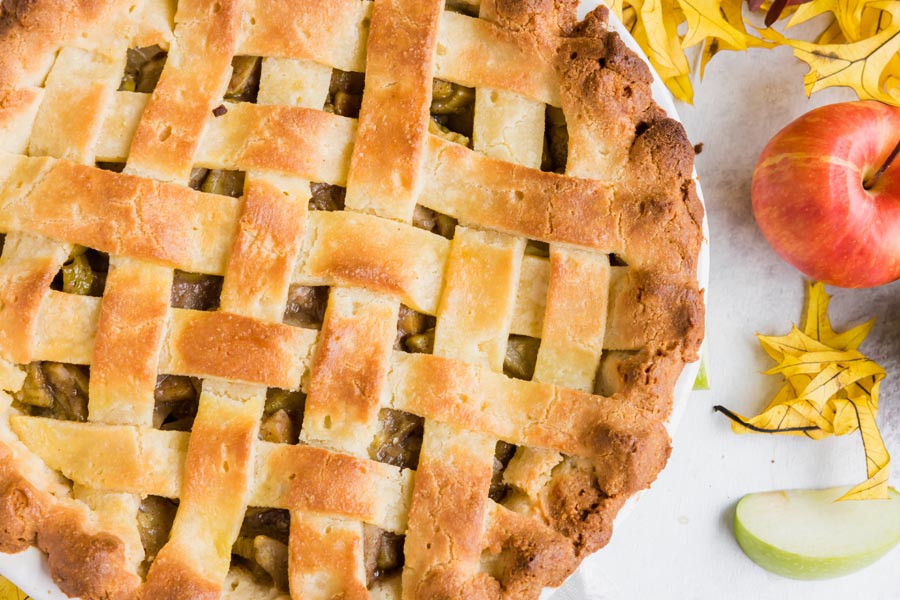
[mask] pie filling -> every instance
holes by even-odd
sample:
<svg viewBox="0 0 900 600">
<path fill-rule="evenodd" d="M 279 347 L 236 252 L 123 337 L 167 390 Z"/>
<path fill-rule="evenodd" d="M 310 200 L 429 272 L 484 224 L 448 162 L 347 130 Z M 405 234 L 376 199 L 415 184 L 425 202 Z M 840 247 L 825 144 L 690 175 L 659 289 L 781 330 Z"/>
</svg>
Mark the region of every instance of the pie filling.
<svg viewBox="0 0 900 600">
<path fill-rule="evenodd" d="M 175 308 L 203 311 L 215 310 L 219 307 L 220 297 L 223 281 L 221 276 L 193 273 L 176 270 L 174 272 L 170 305 Z"/>
<path fill-rule="evenodd" d="M 350 118 L 358 118 L 361 105 L 365 81 L 364 73 L 343 71 L 335 68 L 332 73 L 328 94 L 323 108 L 327 112 Z"/>
<path fill-rule="evenodd" d="M 157 45 L 147 47 L 130 49 L 127 51 L 126 68 L 118 90 L 144 93 L 151 93 L 157 85 L 167 58 L 167 52 Z"/>
<path fill-rule="evenodd" d="M 156 496 L 147 496 L 141 502 L 137 517 L 138 528 L 145 554 L 140 571 L 141 577 L 146 577 L 149 568 L 159 552 L 168 540 L 178 506 L 178 501 Z"/>
<path fill-rule="evenodd" d="M 445 4 L 445 10 L 460 13 L 472 17 L 478 17 L 480 6 L 480 0 L 447 0 Z"/>
<path fill-rule="evenodd" d="M 89 369 L 84 366 L 46 361 L 30 363 L 26 368 L 26 376 L 21 389 L 13 395 L 12 406 L 24 414 L 55 419 L 85 422 L 88 416 Z"/>
<path fill-rule="evenodd" d="M 417 204 L 414 210 L 412 223 L 415 227 L 426 230 L 439 235 L 448 239 L 452 239 L 454 235 L 456 226 L 458 223 L 457 219 Z"/>
<path fill-rule="evenodd" d="M 79 245 L 75 245 L 66 261 L 51 283 L 51 289 L 73 294 L 95 296 L 102 296 L 105 286 L 109 263 L 108 255 Z"/>
<path fill-rule="evenodd" d="M 236 198 L 243 194 L 245 177 L 245 173 L 241 171 L 223 170 L 199 168 L 192 169 L 189 181 L 189 187 L 202 192 L 211 193 L 228 196 Z"/>
<path fill-rule="evenodd" d="M 233 102 L 246 102 L 255 103 L 258 96 L 262 62 L 261 57 L 247 56 L 235 56 L 232 61 L 232 74 L 228 86 L 224 95 L 224 99 Z"/>
<path fill-rule="evenodd" d="M 435 78 L 433 81 L 432 100 L 430 107 L 431 120 L 429 124 L 429 132 L 452 142 L 471 148 L 474 122 L 475 89 Z"/>
<path fill-rule="evenodd" d="M 311 196 L 308 206 L 309 210 L 332 211 L 339 211 L 344 210 L 346 189 L 342 187 L 325 183 L 310 183 Z"/>
<path fill-rule="evenodd" d="M 548 105 L 545 114 L 545 126 L 544 143 L 541 167 L 542 171 L 561 173 L 565 172 L 567 161 L 569 136 L 565 117 L 562 109 Z"/>
<path fill-rule="evenodd" d="M 24 385 L 14 396 L 13 407 L 21 414 L 82 422 L 87 420 L 90 368 L 85 366 L 45 361 L 27 364 Z M 288 591 L 288 554 L 290 515 L 287 510 L 249 507 L 233 549 L 233 565 L 243 567 L 260 582 L 269 583 L 284 591 Z M 369 448 L 369 458 L 405 469 L 417 469 L 424 431 L 424 418 L 410 413 L 386 408 L 379 412 L 379 429 Z M 201 381 L 193 376 L 160 375 L 155 386 L 153 426 L 165 430 L 191 431 L 199 404 Z M 305 393 L 271 388 L 267 392 L 258 438 L 268 443 L 298 444 L 304 415 Z M 396 576 L 402 569 L 404 536 L 366 524 L 364 528 L 364 558 L 368 585 Z M 179 501 L 148 495 L 139 506 L 138 525 L 145 553 L 140 573 L 145 576 L 157 554 L 168 538 Z M 410 352 L 430 352 L 433 346 L 435 319 L 401 305 L 395 347 Z M 284 321 L 303 326 L 321 325 L 327 299 L 327 287 L 293 286 Z M 173 306 L 207 311 L 218 300 L 218 289 L 209 284 L 213 277 L 177 272 L 173 288 Z M 504 368 L 507 372 L 531 376 L 539 340 L 522 336 L 511 336 Z M 509 486 L 503 482 L 503 473 L 517 447 L 501 441 L 497 443 L 489 496 L 495 502 L 503 502 L 509 494 Z"/>
<path fill-rule="evenodd" d="M 153 427 L 165 430 L 190 431 L 197 414 L 199 403 L 199 397 L 201 384 L 199 379 L 191 377 L 171 375 L 161 375 L 157 379 L 154 395 L 154 408 Z"/>
</svg>

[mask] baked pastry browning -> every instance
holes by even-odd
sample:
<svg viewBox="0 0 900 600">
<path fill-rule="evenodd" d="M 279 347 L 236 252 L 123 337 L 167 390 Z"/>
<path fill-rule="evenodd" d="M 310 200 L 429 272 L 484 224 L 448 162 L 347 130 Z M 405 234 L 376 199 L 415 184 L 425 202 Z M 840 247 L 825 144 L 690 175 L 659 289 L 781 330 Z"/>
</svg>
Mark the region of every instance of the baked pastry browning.
<svg viewBox="0 0 900 600">
<path fill-rule="evenodd" d="M 536 598 L 609 540 L 615 515 L 630 495 L 650 485 L 670 454 L 666 429 L 675 383 L 684 363 L 695 360 L 703 332 L 703 303 L 696 276 L 703 213 L 691 178 L 693 153 L 682 128 L 652 101 L 649 68 L 606 28 L 607 10 L 599 8 L 577 23 L 574 0 L 29 0 L 6 0 L 0 11 L 0 552 L 40 547 L 61 590 L 82 598 Z"/>
</svg>

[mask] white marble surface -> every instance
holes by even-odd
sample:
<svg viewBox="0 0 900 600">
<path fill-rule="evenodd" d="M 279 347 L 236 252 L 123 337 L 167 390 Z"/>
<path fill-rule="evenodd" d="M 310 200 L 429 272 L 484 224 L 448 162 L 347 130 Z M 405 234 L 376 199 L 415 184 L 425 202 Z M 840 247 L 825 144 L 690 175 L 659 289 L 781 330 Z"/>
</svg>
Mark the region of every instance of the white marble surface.
<svg viewBox="0 0 900 600">
<path fill-rule="evenodd" d="M 748 415 L 762 409 L 781 383 L 776 377 L 760 374 L 771 365 L 756 341 L 753 333 L 786 334 L 792 321 L 799 321 L 804 295 L 803 276 L 773 253 L 755 224 L 750 205 L 750 179 L 758 155 L 770 137 L 791 120 L 815 106 L 854 98 L 848 90 L 826 90 L 807 101 L 801 84 L 806 67 L 783 50 L 719 54 L 709 65 L 705 80 L 697 85 L 695 105 L 677 107 L 692 141 L 705 144 L 696 162 L 707 206 L 711 235 L 711 266 L 707 330 L 711 391 L 693 393 L 676 435 L 669 465 L 628 518 L 619 523 L 610 545 L 586 562 L 580 585 L 592 600 L 627 600 L 645 598 L 760 600 L 794 598 L 887 600 L 900 597 L 900 547 L 872 567 L 843 578 L 821 582 L 798 582 L 767 573 L 748 560 L 734 540 L 732 526 L 734 504 L 748 492 L 797 487 L 820 487 L 855 483 L 865 478 L 864 456 L 857 434 L 815 442 L 804 438 L 733 434 L 725 418 L 711 410 L 718 403 Z M 879 423 L 889 450 L 900 461 L 900 281 L 877 289 L 851 290 L 831 288 L 833 324 L 838 329 L 875 316 L 878 322 L 861 350 L 879 361 L 890 373 L 882 385 Z"/>
</svg>

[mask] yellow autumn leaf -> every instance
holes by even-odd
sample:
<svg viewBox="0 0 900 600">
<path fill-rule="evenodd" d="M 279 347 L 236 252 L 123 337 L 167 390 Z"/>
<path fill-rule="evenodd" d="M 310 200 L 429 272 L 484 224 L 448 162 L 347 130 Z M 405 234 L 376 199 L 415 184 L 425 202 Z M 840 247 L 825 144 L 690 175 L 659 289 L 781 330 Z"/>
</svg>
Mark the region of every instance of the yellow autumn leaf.
<svg viewBox="0 0 900 600">
<path fill-rule="evenodd" d="M 624 23 L 624 4 L 623 0 L 608 0 L 607 5 L 610 10 L 616 17 L 620 21 Z"/>
<path fill-rule="evenodd" d="M 829 44 L 838 44 L 843 43 L 846 41 L 842 30 L 837 20 L 833 19 L 828 27 L 814 40 L 816 44 L 824 45 Z"/>
<path fill-rule="evenodd" d="M 860 33 L 862 18 L 867 2 L 863 0 L 817 0 L 813 2 L 807 2 L 798 6 L 785 27 L 790 28 L 810 20 L 827 12 L 832 13 L 844 36 L 851 41 L 858 41 L 862 38 Z"/>
<path fill-rule="evenodd" d="M 0 600 L 32 600 L 25 593 L 20 590 L 11 582 L 1 576 L 0 577 Z"/>
<path fill-rule="evenodd" d="M 820 15 L 830 12 L 836 16 L 838 11 L 840 10 L 838 4 L 839 0 L 817 0 L 814 2 L 807 2 L 799 5 L 786 24 L 785 28 L 789 29 L 812 19 Z"/>
<path fill-rule="evenodd" d="M 807 95 L 828 87 L 843 86 L 853 88 L 862 99 L 873 99 L 894 104 L 900 103 L 900 92 L 895 89 L 888 91 L 882 85 L 882 77 L 886 66 L 900 49 L 900 21 L 872 37 L 858 42 L 843 44 L 817 44 L 800 40 L 790 39 L 771 29 L 758 30 L 762 37 L 791 47 L 796 57 L 808 64 L 810 68 L 804 79 Z"/>
<path fill-rule="evenodd" d="M 626 0 L 634 8 L 638 18 L 631 33 L 645 52 L 648 58 L 673 95 L 680 100 L 690 103 L 693 99 L 693 88 L 689 78 L 690 66 L 680 43 L 677 31 L 678 25 L 684 18 L 673 0 Z"/>
<path fill-rule="evenodd" d="M 891 19 L 891 14 L 879 8 L 875 8 L 870 5 L 865 7 L 862 13 L 859 28 L 859 39 L 864 39 L 875 35 L 888 26 Z"/>
<path fill-rule="evenodd" d="M 757 336 L 763 349 L 777 364 L 765 373 L 782 376 L 786 382 L 761 414 L 748 419 L 719 406 L 714 408 L 732 419 L 732 429 L 737 433 L 774 433 L 807 436 L 817 440 L 832 435 L 843 435 L 859 430 L 866 454 L 867 480 L 847 492 L 840 500 L 860 500 L 886 497 L 890 459 L 876 424 L 879 386 L 886 374 L 883 368 L 860 352 L 858 348 L 871 329 L 874 321 L 867 322 L 843 332 L 833 330 L 828 312 L 830 298 L 821 282 L 807 285 L 808 292 L 802 329 L 795 327 L 785 336 Z"/>
<path fill-rule="evenodd" d="M 777 362 L 781 362 L 786 355 L 796 355 L 807 352 L 822 351 L 829 351 L 831 348 L 806 334 L 795 326 L 794 326 L 789 334 L 781 337 L 757 335 L 758 340 L 765 351 Z"/>
<path fill-rule="evenodd" d="M 756 29 L 748 18 L 744 0 L 607 0 L 611 9 L 633 35 L 666 85 L 677 99 L 691 103 L 693 96 L 692 71 L 684 49 L 700 46 L 698 65 L 701 79 L 712 58 L 723 50 L 744 50 L 751 48 L 791 47 L 795 56 L 809 65 L 810 69 L 804 80 L 807 94 L 832 86 L 850 86 L 862 99 L 874 99 L 900 106 L 900 0 L 813 0 L 785 7 L 778 19 L 787 22 L 787 29 L 828 14 L 819 31 L 810 36 L 813 41 L 789 36 L 774 29 Z M 760 9 L 767 12 L 774 3 L 766 1 Z"/>
<path fill-rule="evenodd" d="M 884 372 L 874 361 L 868 361 L 847 366 L 843 366 L 833 363 L 824 363 L 822 369 L 798 396 L 816 403 L 822 405 L 838 392 L 861 379 L 870 376 L 879 374 L 883 377 Z"/>
<path fill-rule="evenodd" d="M 842 350 L 856 350 L 868 334 L 874 324 L 874 318 L 839 335 L 832 328 L 828 312 L 830 297 L 825 290 L 825 286 L 820 282 L 807 282 L 807 307 L 803 321 L 803 333 L 810 337 L 821 341 L 822 346 L 835 348 Z"/>
<path fill-rule="evenodd" d="M 887 487 L 889 476 L 889 468 L 890 458 L 875 420 L 875 412 L 867 398 L 853 398 L 852 401 L 858 415 L 858 422 L 865 450 L 867 470 L 867 480 L 853 487 L 838 500 L 851 500 L 882 499 L 887 498 Z"/>
<path fill-rule="evenodd" d="M 710 60 L 721 50 L 729 50 L 733 51 L 744 50 L 750 47 L 759 48 L 770 48 L 774 46 L 772 43 L 748 34 L 743 14 L 744 0 L 715 0 L 721 10 L 721 14 L 729 25 L 740 34 L 742 43 L 738 45 L 733 45 L 726 39 L 719 37 L 708 37 L 704 43 L 700 63 L 700 77 L 704 76 L 706 67 Z"/>
<path fill-rule="evenodd" d="M 811 352 L 805 353 L 798 356 L 787 356 L 776 366 L 766 371 L 765 374 L 780 374 L 789 379 L 795 375 L 802 374 L 810 375 L 820 373 L 822 363 L 838 363 L 845 364 L 850 363 L 871 362 L 863 355 L 858 352 L 830 350 L 829 351 Z"/>
<path fill-rule="evenodd" d="M 677 0 L 686 18 L 688 29 L 681 42 L 682 47 L 689 47 L 701 43 L 707 38 L 718 38 L 732 48 L 739 50 L 747 49 L 746 33 L 738 30 L 726 20 L 722 12 L 719 0 Z"/>
</svg>

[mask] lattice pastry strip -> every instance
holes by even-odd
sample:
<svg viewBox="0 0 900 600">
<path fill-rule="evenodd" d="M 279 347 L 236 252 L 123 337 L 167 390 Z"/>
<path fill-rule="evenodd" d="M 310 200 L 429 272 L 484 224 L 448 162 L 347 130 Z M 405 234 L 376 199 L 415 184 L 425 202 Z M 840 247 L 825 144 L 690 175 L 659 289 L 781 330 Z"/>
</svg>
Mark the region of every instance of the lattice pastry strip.
<svg viewBox="0 0 900 600">
<path fill-rule="evenodd" d="M 488 88 L 503 89 L 540 102 L 556 106 L 560 104 L 558 79 L 552 59 L 539 49 L 534 42 L 532 32 L 525 31 L 515 32 L 486 21 L 451 12 L 445 12 L 440 21 L 436 51 L 435 76 L 471 87 L 482 86 Z"/>
<path fill-rule="evenodd" d="M 172 269 L 121 257 L 112 257 L 98 319 L 96 341 L 91 359 L 92 375 L 89 382 L 88 417 L 92 422 L 152 427 L 159 353 L 162 343 L 172 283 Z M 145 555 L 137 523 L 141 497 L 135 494 L 105 492 L 85 486 L 76 486 L 73 491 L 75 497 L 84 501 L 97 513 L 111 522 L 121 538 L 125 541 L 126 557 L 137 571 Z"/>
<path fill-rule="evenodd" d="M 90 164 L 94 161 L 94 150 L 103 122 L 102 116 L 107 110 L 124 69 L 125 46 L 115 44 L 104 50 L 106 54 L 69 47 L 61 49 L 47 80 L 45 98 L 37 115 L 29 146 L 32 154 L 56 156 Z M 75 485 L 72 496 L 84 502 L 98 514 L 101 527 L 114 533 L 124 541 L 126 560 L 135 570 L 143 558 L 143 549 L 135 521 L 140 498 L 130 494 L 110 493 Z M 135 360 L 134 366 L 140 366 L 139 352 L 129 355 L 125 348 L 135 348 L 130 339 L 122 340 L 121 334 L 115 341 L 126 341 L 111 354 L 107 336 L 115 337 L 117 324 L 112 299 L 103 318 L 99 323 L 97 335 L 101 346 L 99 355 L 92 361 L 95 365 L 92 402 L 88 407 L 88 418 L 102 422 L 108 416 L 104 402 L 122 400 L 121 388 L 112 392 L 112 399 L 107 395 L 104 383 L 110 374 L 109 361 L 126 356 Z M 129 418 L 129 409 L 134 409 L 129 394 L 139 397 L 138 380 L 129 382 L 129 389 L 124 395 L 128 400 L 115 408 L 126 421 L 138 424 L 149 424 L 152 413 L 153 385 L 155 381 L 155 356 L 161 332 L 157 331 L 157 344 L 153 343 L 152 320 L 146 332 L 150 356 L 149 390 L 144 386 L 150 401 L 145 419 Z M 120 299 L 121 288 L 117 286 L 118 279 L 113 268 L 110 298 Z M 76 354 L 67 352 L 68 348 L 61 346 L 64 356 L 52 357 L 64 361 Z M 126 379 L 133 365 L 128 364 L 118 375 Z M 166 294 L 163 306 L 168 304 L 168 284 L 163 289 Z M 153 273 L 147 273 L 147 283 L 153 282 Z"/>
<path fill-rule="evenodd" d="M 363 527 L 362 522 L 321 515 L 315 515 L 299 511 L 292 511 L 290 545 L 291 560 L 290 585 L 293 596 L 303 598 L 333 598 L 338 597 L 352 599 L 368 597 L 365 585 L 365 576 L 362 558 L 363 550 Z"/>
<path fill-rule="evenodd" d="M 467 580 L 475 575 L 480 558 L 482 531 L 493 465 L 493 452 L 496 440 L 475 430 L 465 431 L 443 423 L 427 419 L 410 516 L 410 527 L 406 543 L 408 558 L 403 574 L 404 594 L 408 597 L 426 597 L 447 586 L 460 594 Z M 498 371 L 502 369 L 524 249 L 524 241 L 498 234 L 457 227 L 448 262 L 447 281 L 438 311 L 434 351 L 436 356 L 450 358 Z M 458 519 L 460 509 L 473 518 Z"/>
<path fill-rule="evenodd" d="M 335 287 L 331 291 L 319 344 L 311 366 L 312 375 L 305 413 L 301 439 L 311 444 L 358 456 L 368 456 L 368 448 L 376 433 L 378 412 L 390 363 L 392 345 L 396 336 L 398 305 L 396 300 L 358 289 Z"/>
<path fill-rule="evenodd" d="M 120 48 L 115 58 L 72 47 L 66 47 L 61 50 L 45 84 L 44 97 L 36 118 L 29 145 L 29 153 L 35 156 L 50 156 L 90 164 L 94 162 L 94 150 L 108 106 L 119 83 L 125 64 L 125 47 Z"/>
<path fill-rule="evenodd" d="M 219 589 L 220 583 L 229 569 L 233 545 L 250 498 L 256 440 L 264 402 L 264 388 L 252 385 L 249 389 L 227 383 L 218 395 L 201 393 L 198 413 L 191 436 L 193 450 L 188 453 L 185 476 L 187 487 L 173 525 L 171 540 L 161 551 L 147 579 L 152 590 L 155 565 L 173 556 L 172 564 L 176 564 L 197 534 L 213 536 L 210 546 L 218 549 L 218 556 L 199 557 L 202 568 L 195 570 L 206 578 L 211 590 Z M 221 311 L 279 322 L 284 312 L 293 265 L 300 247 L 309 194 L 308 182 L 297 178 L 271 177 L 251 171 L 247 173 L 242 214 L 226 271 L 221 296 Z M 209 454 L 229 439 L 232 456 L 225 456 L 219 481 L 210 481 L 207 463 L 223 459 Z M 225 490 L 229 492 L 219 497 L 216 523 L 203 523 L 203 503 Z M 216 418 L 234 410 L 234 421 L 225 428 L 217 428 Z M 192 476 L 201 486 L 193 503 L 190 496 Z M 158 580 L 163 587 L 175 567 L 169 565 Z M 235 504 L 230 494 L 245 489 L 243 502 Z M 295 510 L 294 525 L 299 527 L 302 519 Z M 191 456 L 199 455 L 192 470 Z M 279 581 L 282 586 L 293 582 Z"/>
<path fill-rule="evenodd" d="M 507 162 L 516 163 L 535 169 L 540 168 L 544 141 L 544 122 L 546 105 L 540 102 L 528 99 L 504 90 L 481 87 L 476 89 L 473 141 L 474 149 L 487 155 Z"/>
<path fill-rule="evenodd" d="M 433 68 L 438 24 L 442 11 L 441 3 L 410 0 L 385 0 L 374 5 L 370 33 L 368 38 L 366 68 L 367 88 L 360 111 L 360 128 L 351 162 L 346 204 L 348 208 L 406 222 L 411 221 L 420 186 L 421 168 L 425 153 Z M 403 65 L 403 70 L 398 72 L 397 65 Z"/>
<path fill-rule="evenodd" d="M 374 524 L 389 531 L 402 532 L 406 527 L 412 473 L 387 464 L 332 453 L 326 450 L 304 445 L 275 444 L 259 441 L 256 450 L 253 482 L 249 494 L 249 503 L 253 506 L 294 509 L 342 516 Z M 13 430 L 51 467 L 77 483 L 97 489 L 141 493 L 179 499 L 183 491 L 184 469 L 190 436 L 189 432 L 167 431 L 142 427 L 89 424 L 15 415 L 11 420 Z M 336 481 L 349 487 L 346 494 L 335 494 L 329 488 Z M 101 444 L 110 451 L 97 447 Z"/>
<path fill-rule="evenodd" d="M 96 342 L 92 356 L 88 411 L 91 419 L 104 423 L 149 426 L 153 424 L 154 394 L 158 370 L 158 360 L 164 336 L 172 284 L 172 269 L 121 257 L 112 257 L 98 320 Z"/>
<path fill-rule="evenodd" d="M 187 182 L 198 144 L 212 110 L 223 96 L 231 71 L 230 66 L 239 33 L 241 16 L 238 4 L 207 0 L 179 3 L 179 11 L 175 16 L 174 40 L 164 69 L 143 113 L 131 144 L 129 163 L 132 172 L 161 181 Z"/>
<path fill-rule="evenodd" d="M 345 71 L 363 72 L 367 70 L 366 59 L 367 41 L 374 3 L 366 0 L 335 0 L 323 5 L 312 5 L 306 0 L 289 0 L 273 3 L 262 0 L 247 0 L 242 7 L 244 11 L 243 36 L 238 45 L 237 54 L 255 56 L 278 57 L 303 60 L 329 66 Z"/>
<path fill-rule="evenodd" d="M 53 156 L 90 164 L 94 162 L 94 150 L 103 122 L 102 116 L 110 103 L 124 68 L 125 48 L 114 44 L 105 54 L 69 47 L 61 49 L 47 79 L 46 92 L 35 122 L 28 148 L 32 154 Z M 135 520 L 140 498 L 130 494 L 110 493 L 76 485 L 72 491 L 73 497 L 84 502 L 96 512 L 101 528 L 112 532 L 124 542 L 126 560 L 135 570 L 143 558 L 143 548 Z M 112 305 L 111 301 L 104 319 L 100 320 L 97 337 L 101 342 L 100 355 L 92 361 L 95 365 L 93 404 L 88 406 L 88 418 L 101 422 L 105 420 L 103 400 L 110 400 L 103 392 L 103 381 L 110 372 L 107 360 L 110 356 L 107 335 L 116 333 L 107 331 Z M 155 381 L 155 353 L 159 344 L 154 345 L 152 331 L 147 331 L 151 356 L 149 392 L 150 403 L 148 415 L 152 415 L 153 385 Z M 125 348 L 134 346 L 129 339 L 112 354 L 117 358 L 129 355 Z M 60 356 L 51 357 L 64 362 L 74 355 L 63 345 Z M 126 402 L 116 409 L 124 412 L 127 417 L 131 402 Z M 112 297 L 117 297 L 119 290 L 115 283 L 117 278 L 113 274 Z M 136 381 L 130 383 L 128 392 L 140 395 L 134 388 Z M 119 375 L 124 377 L 130 370 L 130 364 Z M 137 355 L 131 355 L 137 365 L 141 364 Z M 123 397 L 114 393 L 113 403 Z M 145 424 L 145 420 L 135 419 L 136 424 Z M 154 278 L 147 273 L 148 283 Z"/>
<path fill-rule="evenodd" d="M 205 380 L 201 392 L 198 411 L 192 430 L 185 463 L 181 499 L 169 539 L 152 564 L 147 579 L 147 593 L 164 595 L 170 592 L 173 580 L 200 587 L 206 593 L 217 593 L 230 567 L 232 546 L 237 537 L 249 499 L 254 465 L 254 450 L 265 397 L 264 388 Z"/>
<path fill-rule="evenodd" d="M 540 168 L 544 149 L 546 105 L 509 91 L 481 87 L 476 90 L 475 118 L 473 138 L 475 149 L 492 157 L 534 168 Z M 531 481 L 548 481 L 550 471 L 561 459 L 560 454 L 551 450 L 519 447 L 504 470 L 503 482 L 521 488 Z M 521 281 L 532 282 L 531 290 L 523 290 L 523 285 L 519 286 L 517 306 L 523 293 L 531 292 L 538 317 L 532 317 L 525 322 L 533 326 L 539 319 L 546 324 L 548 278 L 540 276 L 546 268 L 546 262 L 538 258 L 531 258 L 524 263 Z M 541 376 L 546 364 L 541 362 L 541 351 L 546 356 L 548 344 L 552 344 L 546 330 L 531 337 L 541 337 L 541 346 L 536 361 L 534 381 L 544 381 Z M 480 8 L 480 17 L 488 21 L 496 20 L 496 11 L 491 2 L 485 2 Z M 513 326 L 518 315 L 523 313 L 516 311 L 514 315 Z M 519 331 L 515 333 L 538 333 L 534 331 Z"/>
<path fill-rule="evenodd" d="M 266 57 L 262 61 L 261 77 L 257 102 L 262 105 L 274 105 L 291 106 L 319 110 L 325 103 L 332 73 L 332 69 L 328 66 L 307 60 L 286 58 Z M 271 6 L 267 5 L 264 13 L 269 14 Z"/>
<path fill-rule="evenodd" d="M 262 413 L 265 394 L 265 387 L 218 383 L 208 380 L 203 385 L 185 464 L 185 484 L 168 543 L 161 548 L 148 573 L 147 584 L 149 590 L 165 590 L 172 580 L 199 577 L 201 587 L 217 591 L 231 566 L 231 548 L 243 518 L 253 474 L 254 445 Z M 283 230 L 303 220 L 305 208 L 297 215 L 291 213 L 289 199 L 272 206 L 272 195 L 281 196 L 272 187 L 251 178 L 227 270 L 221 301 L 223 310 L 268 319 L 279 316 L 286 301 L 290 265 L 299 247 L 300 231 L 292 236 Z M 223 74 L 217 75 L 221 83 L 216 84 L 216 66 L 214 61 L 209 70 L 211 85 L 202 87 L 194 108 L 172 103 L 166 85 L 178 88 L 180 71 L 168 78 L 166 69 L 150 101 L 134 139 L 127 172 L 142 171 L 163 179 L 186 177 L 185 159 L 194 160 L 190 140 L 199 138 L 196 117 L 204 102 L 203 91 L 207 94 L 206 104 L 211 104 L 218 90 L 224 89 Z M 183 130 L 177 130 L 173 143 L 184 152 L 173 164 L 160 163 L 159 158 L 166 156 L 147 135 L 146 128 L 153 130 L 153 110 L 172 116 L 171 106 L 183 108 L 181 117 L 193 118 L 195 131 L 188 130 L 186 148 Z M 191 14 L 182 14 L 169 59 L 169 70 L 196 55 L 194 45 L 212 33 L 210 22 L 199 26 L 189 21 Z M 267 260 L 269 279 L 262 281 L 246 261 L 284 251 L 282 262 Z M 283 206 L 289 211 L 282 220 L 260 220 L 260 212 L 271 214 Z M 164 125 L 157 142 L 167 144 L 171 135 L 171 125 Z M 252 292 L 246 295 L 236 294 L 235 290 L 245 286 Z M 220 449 L 227 440 L 229 449 L 222 457 Z M 252 246 L 247 239 L 263 241 L 259 246 Z M 235 504 L 235 496 L 245 501 Z M 207 506 L 216 506 L 211 514 Z"/>
<path fill-rule="evenodd" d="M 44 296 L 44 290 L 48 289 L 52 280 L 69 254 L 70 246 L 26 233 L 12 233 L 7 235 L 0 260 L 0 299 L 4 307 L 11 308 L 0 313 L 0 337 L 7 356 L 17 364 L 25 364 L 32 360 L 33 347 L 41 324 L 38 318 Z"/>
<path fill-rule="evenodd" d="M 363 332 L 354 322 L 350 332 L 343 323 L 360 303 L 366 312 L 366 300 L 378 300 L 366 292 L 332 288 L 317 348 L 310 366 L 312 374 L 305 405 L 301 441 L 358 456 L 363 455 L 374 432 L 364 433 L 372 427 L 359 427 L 352 415 L 375 425 L 379 393 L 358 394 L 358 403 L 353 402 L 353 387 L 349 397 L 342 393 L 341 381 L 352 382 L 354 377 L 329 371 L 329 362 L 341 370 L 346 362 L 348 352 L 358 356 L 359 349 L 354 343 L 353 330 Z M 290 512 L 290 530 L 288 542 L 288 585 L 295 595 L 311 598 L 365 592 L 365 578 L 363 563 L 362 523 L 334 516 L 323 516 L 296 509 Z M 321 108 L 325 103 L 332 70 L 305 60 L 282 60 L 274 63 L 264 59 L 259 94 L 263 101 L 284 100 L 286 104 L 304 103 L 307 108 Z M 280 248 L 273 255 L 277 264 L 278 298 L 286 299 L 288 286 L 300 247 L 300 236 L 308 219 L 305 205 L 309 195 L 308 191 L 302 196 L 304 205 L 295 226 L 284 228 L 283 235 L 294 233 L 289 253 Z M 395 301 L 382 304 L 364 323 L 377 326 L 393 323 L 396 319 Z M 309 189 L 309 182 L 295 178 L 290 181 L 290 187 Z M 252 172 L 247 174 L 250 187 L 266 176 Z M 343 183 L 346 177 L 323 174 L 323 180 Z M 286 303 L 280 301 L 274 311 L 279 319 Z M 273 88 L 278 85 L 291 92 L 286 97 Z M 392 328 L 374 338 L 392 338 Z M 239 295 L 246 286 L 235 283 L 234 293 Z M 271 280 L 263 274 L 258 280 L 261 287 Z M 343 413 L 338 410 L 346 402 L 349 410 Z M 351 132 L 355 131 L 355 124 L 346 119 Z M 248 260 L 247 267 L 252 270 L 254 260 Z M 260 216 L 267 215 L 272 211 L 261 211 Z M 278 203 L 278 196 L 273 196 L 271 201 Z"/>
</svg>

